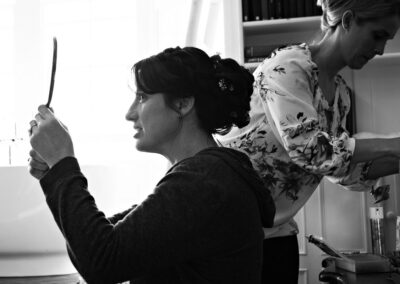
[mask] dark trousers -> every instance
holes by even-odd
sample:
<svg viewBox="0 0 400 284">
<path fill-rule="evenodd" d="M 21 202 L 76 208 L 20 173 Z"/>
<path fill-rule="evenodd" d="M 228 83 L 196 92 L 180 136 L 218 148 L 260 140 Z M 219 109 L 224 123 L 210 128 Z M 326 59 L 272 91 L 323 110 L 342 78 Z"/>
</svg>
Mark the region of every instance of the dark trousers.
<svg viewBox="0 0 400 284">
<path fill-rule="evenodd" d="M 263 261 L 262 284 L 298 284 L 299 262 L 299 251 L 297 237 L 298 236 L 294 235 L 293 236 L 277 237 L 275 238 L 265 239 L 263 243 Z"/>
</svg>

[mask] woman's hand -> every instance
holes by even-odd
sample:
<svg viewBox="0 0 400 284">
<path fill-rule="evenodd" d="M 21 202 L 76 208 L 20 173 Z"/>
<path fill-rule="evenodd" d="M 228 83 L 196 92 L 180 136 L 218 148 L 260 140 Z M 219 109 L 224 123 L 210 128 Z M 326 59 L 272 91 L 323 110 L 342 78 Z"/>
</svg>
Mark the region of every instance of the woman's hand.
<svg viewBox="0 0 400 284">
<path fill-rule="evenodd" d="M 40 157 L 40 162 L 46 164 L 50 168 L 65 157 L 74 157 L 74 153 L 73 144 L 67 128 L 56 118 L 51 110 L 44 105 L 40 105 L 38 109 L 39 113 L 35 116 L 35 120 L 30 122 L 31 128 L 30 144 L 37 155 L 36 157 Z"/>
<path fill-rule="evenodd" d="M 36 151 L 32 149 L 29 153 L 30 156 L 29 161 L 29 171 L 32 176 L 39 180 L 43 178 L 47 173 L 49 171 L 49 167 L 45 161 L 39 156 Z"/>
</svg>

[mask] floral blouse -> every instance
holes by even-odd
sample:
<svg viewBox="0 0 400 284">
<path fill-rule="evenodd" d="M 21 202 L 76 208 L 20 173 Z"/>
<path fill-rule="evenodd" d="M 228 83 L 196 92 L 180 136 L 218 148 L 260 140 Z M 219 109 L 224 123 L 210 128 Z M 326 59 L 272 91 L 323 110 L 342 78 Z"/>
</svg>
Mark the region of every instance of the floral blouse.
<svg viewBox="0 0 400 284">
<path fill-rule="evenodd" d="M 362 163 L 350 168 L 350 163 L 355 146 L 355 139 L 351 137 L 345 127 L 346 119 L 350 109 L 350 100 L 351 90 L 338 74 L 335 79 L 336 89 L 334 103 L 330 106 L 322 93 L 318 83 L 318 66 L 312 61 L 310 50 L 306 44 L 278 48 L 254 71 L 255 83 L 251 101 L 250 124 L 242 129 L 234 128 L 227 134 L 218 138 L 219 142 L 223 145 L 241 150 L 248 154 L 254 166 L 261 176 L 266 187 L 270 189 L 276 204 L 275 228 L 266 230 L 266 237 L 279 236 L 297 233 L 297 227 L 292 218 L 302 207 L 312 194 L 319 184 L 322 178 L 326 176 L 332 181 L 353 190 L 366 190 L 371 188 L 375 181 L 366 180 L 370 163 Z"/>
</svg>

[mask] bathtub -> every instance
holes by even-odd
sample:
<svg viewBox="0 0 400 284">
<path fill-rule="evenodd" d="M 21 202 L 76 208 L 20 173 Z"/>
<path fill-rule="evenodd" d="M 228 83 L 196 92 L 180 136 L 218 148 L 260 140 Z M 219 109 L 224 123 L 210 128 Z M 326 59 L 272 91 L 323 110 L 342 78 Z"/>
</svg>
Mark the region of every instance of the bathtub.
<svg viewBox="0 0 400 284">
<path fill-rule="evenodd" d="M 0 167 L 0 277 L 52 275 L 67 274 L 76 272 L 68 257 L 65 246 L 65 242 L 48 208 L 38 181 L 31 177 L 26 166 L 11 166 L 9 167 Z M 135 179 L 135 170 L 143 169 L 143 165 L 137 165 L 138 169 L 131 165 L 112 166 L 82 166 L 82 171 L 88 179 L 89 189 L 96 200 L 97 206 L 109 216 L 139 202 L 148 195 L 156 181 L 153 174 L 152 178 Z M 165 165 L 158 173 L 165 172 Z M 142 174 L 137 172 L 138 176 Z"/>
</svg>

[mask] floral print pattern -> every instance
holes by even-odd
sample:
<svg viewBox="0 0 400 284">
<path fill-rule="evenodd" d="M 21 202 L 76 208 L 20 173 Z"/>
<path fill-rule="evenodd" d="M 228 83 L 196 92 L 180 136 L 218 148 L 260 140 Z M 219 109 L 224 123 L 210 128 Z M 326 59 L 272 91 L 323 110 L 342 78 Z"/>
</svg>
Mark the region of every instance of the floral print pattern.
<svg viewBox="0 0 400 284">
<path fill-rule="evenodd" d="M 350 99 L 351 91 L 341 76 L 337 75 L 335 79 L 336 89 L 334 102 L 330 105 L 323 95 L 318 83 L 318 66 L 312 61 L 310 50 L 306 44 L 277 48 L 254 72 L 255 81 L 254 90 L 251 101 L 250 122 L 248 126 L 240 129 L 234 128 L 226 135 L 219 138 L 222 145 L 238 149 L 248 154 L 261 177 L 266 187 L 270 189 L 276 203 L 277 209 L 275 221 L 278 225 L 289 221 L 305 203 L 317 187 L 324 176 L 332 176 L 334 181 L 347 185 L 369 186 L 366 180 L 369 165 L 364 163 L 359 165 L 357 175 L 350 168 L 350 163 L 354 149 L 355 142 L 346 129 L 346 118 L 350 109 Z"/>
</svg>

